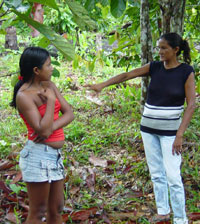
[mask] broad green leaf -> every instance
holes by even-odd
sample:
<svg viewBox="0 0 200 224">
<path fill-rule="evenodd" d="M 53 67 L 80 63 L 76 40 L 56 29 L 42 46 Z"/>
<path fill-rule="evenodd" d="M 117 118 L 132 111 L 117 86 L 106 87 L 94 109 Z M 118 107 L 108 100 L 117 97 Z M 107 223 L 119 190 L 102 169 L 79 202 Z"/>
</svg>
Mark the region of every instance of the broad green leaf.
<svg viewBox="0 0 200 224">
<path fill-rule="evenodd" d="M 89 71 L 92 72 L 93 72 L 93 71 L 95 67 L 96 58 L 93 58 L 95 59 L 91 62 L 89 62 L 88 67 Z"/>
<path fill-rule="evenodd" d="M 109 0 L 100 0 L 99 3 L 100 1 L 101 5 L 105 7 L 105 6 L 109 5 Z"/>
<path fill-rule="evenodd" d="M 0 29 L 0 34 L 6 35 L 6 31 L 2 29 Z"/>
<path fill-rule="evenodd" d="M 20 192 L 21 188 L 21 186 L 17 186 L 16 184 L 10 184 L 9 186 L 12 191 L 17 194 Z"/>
<path fill-rule="evenodd" d="M 122 16 L 122 15 L 126 8 L 126 1 L 128 0 L 111 0 L 110 7 L 111 5 L 111 12 L 114 17 L 117 18 L 121 16 Z"/>
<path fill-rule="evenodd" d="M 23 0 L 5 0 L 5 3 L 8 8 L 13 8 L 19 12 L 23 12 L 22 13 L 27 11 L 30 7 L 30 4 L 26 3 L 25 4 L 21 1 Z"/>
<path fill-rule="evenodd" d="M 23 13 L 28 11 L 30 7 L 30 5 L 28 4 L 23 4 L 19 5 L 16 9 L 17 11 Z"/>
<path fill-rule="evenodd" d="M 93 0 L 87 0 L 85 4 L 85 9 L 86 7 L 87 11 L 92 11 L 95 7 L 95 2 L 97 1 Z"/>
<path fill-rule="evenodd" d="M 12 7 L 16 8 L 20 6 L 22 4 L 22 0 L 5 0 L 5 3 L 8 8 L 12 8 Z"/>
<path fill-rule="evenodd" d="M 101 67 L 103 68 L 104 66 L 104 62 L 102 58 L 99 58 L 98 61 Z"/>
<path fill-rule="evenodd" d="M 45 5 L 58 10 L 58 7 L 55 0 L 28 0 L 29 2 L 34 3 L 39 3 L 43 5 Z"/>
<path fill-rule="evenodd" d="M 29 24 L 32 26 L 45 36 L 50 42 L 52 44 L 65 56 L 67 60 L 73 60 L 74 58 L 74 48 L 72 44 L 68 42 L 67 41 L 66 39 L 56 33 L 49 27 L 36 21 L 35 21 L 29 17 L 16 11 L 17 10 L 13 10 L 16 15 L 17 15 L 24 20 Z"/>
<path fill-rule="evenodd" d="M 107 6 L 105 7 L 104 7 L 100 10 L 102 10 L 102 16 L 105 20 L 107 18 L 109 11 L 109 7 Z"/>
<path fill-rule="evenodd" d="M 60 73 L 55 67 L 52 74 L 52 76 L 57 77 L 61 76 L 60 75 Z"/>
<path fill-rule="evenodd" d="M 1 28 L 3 30 L 4 30 L 10 26 L 11 26 L 12 21 L 13 23 L 13 18 L 9 19 L 8 19 L 2 23 Z"/>
<path fill-rule="evenodd" d="M 197 85 L 197 93 L 200 94 L 200 80 L 198 80 Z"/>
<path fill-rule="evenodd" d="M 79 56 L 77 55 L 75 55 L 75 59 L 73 61 L 73 65 L 72 63 L 73 69 L 77 69 L 79 65 Z"/>
<path fill-rule="evenodd" d="M 44 36 L 39 42 L 38 45 L 39 46 L 43 48 L 45 48 L 50 44 L 50 40 L 48 39 Z"/>
<path fill-rule="evenodd" d="M 115 40 L 115 35 L 112 35 L 109 39 L 109 45 L 112 45 L 116 39 Z"/>
<path fill-rule="evenodd" d="M 74 16 L 74 19 L 77 24 L 82 30 L 86 30 L 87 27 L 91 29 L 92 30 L 94 30 L 96 28 L 96 24 L 89 16 L 87 10 L 83 7 L 77 2 L 72 2 L 69 0 L 65 0 L 68 5 Z"/>
<path fill-rule="evenodd" d="M 11 81 L 11 85 L 14 87 L 19 80 L 18 79 L 19 74 L 15 75 L 13 75 Z"/>
<path fill-rule="evenodd" d="M 51 61 L 51 64 L 58 66 L 60 66 L 60 63 L 57 61 Z"/>
</svg>

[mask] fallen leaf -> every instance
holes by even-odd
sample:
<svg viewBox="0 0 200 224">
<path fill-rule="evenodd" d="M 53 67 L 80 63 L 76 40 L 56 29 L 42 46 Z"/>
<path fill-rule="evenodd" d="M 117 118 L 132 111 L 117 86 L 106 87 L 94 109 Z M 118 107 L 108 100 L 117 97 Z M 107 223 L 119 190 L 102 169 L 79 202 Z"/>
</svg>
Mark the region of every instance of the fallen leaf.
<svg viewBox="0 0 200 224">
<path fill-rule="evenodd" d="M 4 176 L 12 176 L 17 174 L 17 171 L 15 170 L 11 170 L 7 171 L 5 174 L 4 172 Z"/>
<path fill-rule="evenodd" d="M 24 208 L 24 210 L 28 212 L 29 210 L 29 206 L 24 203 L 23 201 L 19 201 L 19 205 L 23 208 Z"/>
<path fill-rule="evenodd" d="M 71 193 L 69 194 L 75 195 L 80 189 L 80 187 L 75 186 L 71 188 L 69 192 Z"/>
<path fill-rule="evenodd" d="M 131 170 L 132 166 L 130 165 L 126 166 L 126 167 L 123 171 L 122 173 L 124 174 L 129 172 Z"/>
<path fill-rule="evenodd" d="M 4 191 L 5 193 L 10 194 L 12 192 L 11 189 L 8 188 L 3 181 L 0 181 L 0 189 Z"/>
<path fill-rule="evenodd" d="M 0 170 L 5 170 L 10 168 L 16 165 L 12 163 L 8 160 L 2 160 L 4 161 L 0 161 Z"/>
<path fill-rule="evenodd" d="M 193 221 L 200 220 L 200 213 L 196 212 L 195 213 L 191 213 L 188 215 L 189 219 Z"/>
<path fill-rule="evenodd" d="M 5 217 L 6 220 L 7 218 L 7 220 L 12 222 L 13 223 L 17 223 L 17 221 L 14 213 L 13 212 L 9 212 Z"/>
<path fill-rule="evenodd" d="M 94 103 L 98 105 L 98 106 L 102 106 L 103 104 L 103 102 L 96 96 L 98 95 L 94 95 L 86 91 L 86 93 L 85 98 Z"/>
<path fill-rule="evenodd" d="M 103 213 L 101 217 L 101 219 L 103 219 L 105 223 L 110 224 L 112 224 L 108 217 L 106 212 L 104 210 Z"/>
<path fill-rule="evenodd" d="M 130 212 L 121 212 L 113 213 L 108 216 L 110 216 L 116 219 L 117 220 L 121 220 L 130 219 L 134 221 L 135 219 L 136 221 L 138 217 L 137 215 L 137 211 L 132 211 Z"/>
<path fill-rule="evenodd" d="M 160 221 L 162 222 L 158 222 L 155 224 L 172 224 L 171 221 Z"/>
<path fill-rule="evenodd" d="M 133 198 L 137 198 L 145 196 L 144 195 L 142 191 L 132 191 L 126 196 L 130 198 L 132 197 Z"/>
<path fill-rule="evenodd" d="M 15 184 L 16 183 L 22 179 L 22 175 L 21 171 L 19 171 L 11 183 L 11 184 Z"/>
<path fill-rule="evenodd" d="M 86 181 L 88 187 L 93 193 L 95 190 L 94 191 L 96 179 L 96 174 L 94 173 L 95 174 L 91 174 L 87 176 Z"/>
<path fill-rule="evenodd" d="M 16 158 L 19 154 L 19 152 L 11 152 L 8 156 L 7 158 L 11 160 L 17 159 Z"/>
<path fill-rule="evenodd" d="M 117 163 L 116 162 L 112 160 L 107 160 L 108 167 L 109 165 L 113 165 Z"/>
<path fill-rule="evenodd" d="M 96 157 L 92 155 L 91 157 L 90 155 L 89 162 L 91 162 L 94 166 L 107 167 L 107 160 L 99 158 Z"/>
<path fill-rule="evenodd" d="M 70 214 L 65 214 L 61 217 L 63 217 L 63 221 L 68 221 L 69 219 L 69 215 L 71 220 L 72 219 L 74 221 L 84 221 L 88 219 L 91 215 L 95 215 L 97 211 L 97 207 L 92 207 L 94 208 L 90 208 L 86 210 L 82 210 L 77 212 L 73 212 Z"/>
</svg>

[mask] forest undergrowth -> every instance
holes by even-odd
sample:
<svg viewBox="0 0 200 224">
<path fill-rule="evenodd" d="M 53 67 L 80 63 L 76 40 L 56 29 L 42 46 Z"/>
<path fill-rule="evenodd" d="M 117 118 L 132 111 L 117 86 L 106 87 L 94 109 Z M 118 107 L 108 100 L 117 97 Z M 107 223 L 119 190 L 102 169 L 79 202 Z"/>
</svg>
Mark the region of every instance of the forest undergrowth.
<svg viewBox="0 0 200 224">
<path fill-rule="evenodd" d="M 156 212 L 153 190 L 145 157 L 140 132 L 140 96 L 141 92 L 139 79 L 105 89 L 98 96 L 84 88 L 84 84 L 102 81 L 122 71 L 121 69 L 107 68 L 100 69 L 95 73 L 90 75 L 84 67 L 74 71 L 69 63 L 62 63 L 59 69 L 61 74 L 59 78 L 52 78 L 67 100 L 73 107 L 75 119 L 69 126 L 64 129 L 66 142 L 63 148 L 63 155 L 66 175 L 65 184 L 65 205 L 63 213 L 64 223 L 88 223 L 92 224 L 103 223 L 116 224 L 149 223 L 148 219 Z M 9 58 L 0 63 L 1 71 L 0 86 L 1 111 L 0 116 L 0 150 L 1 154 L 0 167 L 0 223 L 24 223 L 29 207 L 26 187 L 22 181 L 18 164 L 19 152 L 26 141 L 26 129 L 17 112 L 9 106 L 12 95 L 11 76 L 7 76 L 15 71 L 19 61 Z M 197 95 L 196 101 L 197 105 L 193 118 L 184 136 L 182 174 L 187 199 L 186 206 L 188 215 L 191 223 L 200 223 L 200 186 L 200 124 L 199 120 L 200 108 L 200 96 Z"/>
</svg>

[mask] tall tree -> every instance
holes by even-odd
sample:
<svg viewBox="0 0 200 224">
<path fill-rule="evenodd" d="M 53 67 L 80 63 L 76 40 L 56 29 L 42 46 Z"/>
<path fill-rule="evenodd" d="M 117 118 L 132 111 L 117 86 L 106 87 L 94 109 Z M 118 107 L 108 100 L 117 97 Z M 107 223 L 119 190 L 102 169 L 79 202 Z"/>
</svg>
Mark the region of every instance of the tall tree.
<svg viewBox="0 0 200 224">
<path fill-rule="evenodd" d="M 185 10 L 186 0 L 178 0 L 180 1 L 175 1 L 176 3 L 174 6 L 173 11 L 170 27 L 170 31 L 175 32 L 176 32 L 181 35 L 183 34 L 184 20 L 184 14 Z"/>
<path fill-rule="evenodd" d="M 184 13 L 185 11 L 185 6 L 186 0 L 181 0 L 177 1 L 171 0 L 159 0 L 159 3 L 162 15 L 162 33 L 175 32 L 180 33 L 178 34 L 182 35 L 183 31 Z"/>
<path fill-rule="evenodd" d="M 141 60 L 142 66 L 150 61 L 152 61 L 152 38 L 150 26 L 149 13 L 149 4 L 148 0 L 141 0 L 140 17 L 141 38 L 140 40 L 141 42 Z M 141 109 L 143 112 L 143 107 L 145 103 L 147 95 L 147 89 L 149 82 L 149 77 L 143 77 L 141 83 L 141 105 Z"/>
<path fill-rule="evenodd" d="M 16 29 L 14 26 L 9 26 L 11 27 L 6 28 L 5 45 L 5 49 L 6 48 L 14 50 L 18 50 L 17 38 Z"/>
</svg>

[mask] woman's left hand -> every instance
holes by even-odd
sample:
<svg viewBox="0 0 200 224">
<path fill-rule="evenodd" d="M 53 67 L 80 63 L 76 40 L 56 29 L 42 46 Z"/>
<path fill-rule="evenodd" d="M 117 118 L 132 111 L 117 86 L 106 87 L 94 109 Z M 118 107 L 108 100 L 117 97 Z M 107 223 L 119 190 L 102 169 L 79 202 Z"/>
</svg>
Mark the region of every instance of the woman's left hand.
<svg viewBox="0 0 200 224">
<path fill-rule="evenodd" d="M 175 154 L 180 155 L 182 152 L 182 136 L 176 136 L 176 137 L 172 146 L 172 154 L 175 155 Z"/>
<path fill-rule="evenodd" d="M 46 139 L 38 135 L 37 134 L 35 131 L 32 135 L 33 136 L 37 136 L 32 140 L 36 143 L 44 143 L 45 140 Z"/>
</svg>

